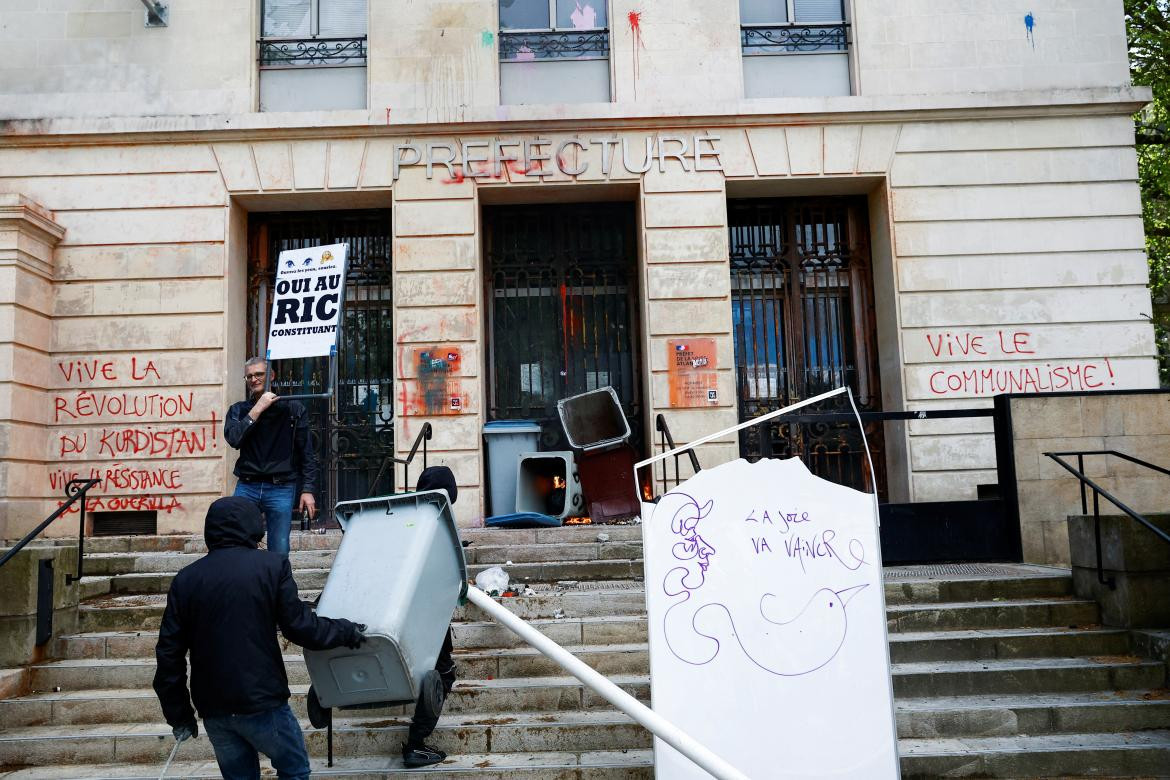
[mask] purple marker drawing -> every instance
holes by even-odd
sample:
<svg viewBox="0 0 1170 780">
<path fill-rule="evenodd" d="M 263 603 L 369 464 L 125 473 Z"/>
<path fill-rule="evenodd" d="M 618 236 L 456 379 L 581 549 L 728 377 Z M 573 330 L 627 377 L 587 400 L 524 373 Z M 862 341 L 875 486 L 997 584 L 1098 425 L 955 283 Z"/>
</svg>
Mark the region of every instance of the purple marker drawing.
<svg viewBox="0 0 1170 780">
<path fill-rule="evenodd" d="M 712 557 L 717 552 L 698 532 L 698 523 L 709 516 L 713 507 L 712 499 L 701 506 L 693 496 L 672 491 L 662 498 L 655 512 L 670 513 L 671 533 L 683 539 L 672 546 L 672 556 L 684 564 L 670 569 L 663 578 L 663 591 L 667 597 L 680 597 L 667 609 L 663 619 L 664 635 L 671 654 L 685 663 L 698 666 L 704 665 L 716 658 L 723 644 L 718 637 L 730 633 L 750 661 L 762 670 L 778 676 L 798 676 L 814 672 L 833 660 L 843 645 L 848 631 L 847 604 L 866 584 L 834 590 L 830 588 L 820 588 L 796 614 L 783 620 L 777 616 L 773 602 L 780 599 L 773 593 L 763 593 L 758 603 L 759 617 L 737 624 L 727 605 L 714 601 L 696 605 L 698 591 L 704 586 Z M 709 641 L 695 642 L 696 636 Z"/>
</svg>

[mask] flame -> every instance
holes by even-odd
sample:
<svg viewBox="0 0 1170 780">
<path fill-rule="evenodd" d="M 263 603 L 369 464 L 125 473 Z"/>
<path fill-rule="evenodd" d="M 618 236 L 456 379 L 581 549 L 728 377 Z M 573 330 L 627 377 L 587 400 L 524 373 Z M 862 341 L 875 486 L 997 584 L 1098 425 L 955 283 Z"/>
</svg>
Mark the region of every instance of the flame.
<svg viewBox="0 0 1170 780">
<path fill-rule="evenodd" d="M 553 488 L 555 489 L 564 488 L 566 485 L 566 480 L 558 476 L 553 476 Z"/>
<path fill-rule="evenodd" d="M 644 485 L 642 489 L 643 496 L 646 501 L 651 501 L 653 498 L 652 491 L 649 485 Z"/>
<path fill-rule="evenodd" d="M 578 516 L 574 517 L 568 517 L 564 520 L 564 524 L 569 525 L 578 525 L 591 524 L 592 522 L 591 517 L 585 517 Z"/>
</svg>

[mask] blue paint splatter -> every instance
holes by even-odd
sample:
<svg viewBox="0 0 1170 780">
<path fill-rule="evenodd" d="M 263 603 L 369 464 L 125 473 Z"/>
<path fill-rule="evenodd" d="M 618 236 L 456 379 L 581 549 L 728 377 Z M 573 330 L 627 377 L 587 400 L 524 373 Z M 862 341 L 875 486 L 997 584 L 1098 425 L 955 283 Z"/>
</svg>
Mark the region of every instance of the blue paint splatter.
<svg viewBox="0 0 1170 780">
<path fill-rule="evenodd" d="M 1035 22 L 1034 16 L 1032 12 L 1030 12 L 1025 16 L 1024 21 L 1027 33 L 1027 37 L 1033 49 L 1035 48 L 1034 30 Z"/>
</svg>

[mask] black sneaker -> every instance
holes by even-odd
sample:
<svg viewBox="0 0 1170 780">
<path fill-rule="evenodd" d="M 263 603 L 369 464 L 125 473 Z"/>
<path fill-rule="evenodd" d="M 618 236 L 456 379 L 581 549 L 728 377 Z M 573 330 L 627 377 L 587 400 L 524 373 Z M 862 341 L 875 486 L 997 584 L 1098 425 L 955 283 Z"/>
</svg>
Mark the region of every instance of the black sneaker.
<svg viewBox="0 0 1170 780">
<path fill-rule="evenodd" d="M 331 709 L 322 706 L 313 686 L 310 686 L 307 697 L 307 712 L 311 725 L 316 728 L 324 728 L 331 724 Z"/>
<path fill-rule="evenodd" d="M 427 671 L 421 681 L 419 699 L 420 713 L 434 724 L 439 718 L 443 708 L 445 697 L 444 684 L 440 675 L 435 669 Z"/>
<path fill-rule="evenodd" d="M 447 758 L 447 754 L 439 749 L 424 745 L 415 747 L 403 746 L 403 761 L 406 768 L 417 768 L 436 764 L 443 761 Z"/>
</svg>

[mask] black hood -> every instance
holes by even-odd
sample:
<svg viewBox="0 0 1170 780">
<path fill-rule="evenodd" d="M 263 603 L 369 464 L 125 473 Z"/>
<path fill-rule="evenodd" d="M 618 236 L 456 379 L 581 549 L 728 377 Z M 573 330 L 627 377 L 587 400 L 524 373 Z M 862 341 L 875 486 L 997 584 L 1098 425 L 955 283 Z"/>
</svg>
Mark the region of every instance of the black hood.
<svg viewBox="0 0 1170 780">
<path fill-rule="evenodd" d="M 453 473 L 449 467 L 443 466 L 425 468 L 420 475 L 416 487 L 417 492 L 440 489 L 446 491 L 452 505 L 456 502 L 458 491 Z"/>
<path fill-rule="evenodd" d="M 252 501 L 241 497 L 223 497 L 213 502 L 208 510 L 205 521 L 204 537 L 208 548 L 213 549 L 238 546 L 256 548 L 265 533 L 260 510 Z"/>
</svg>

